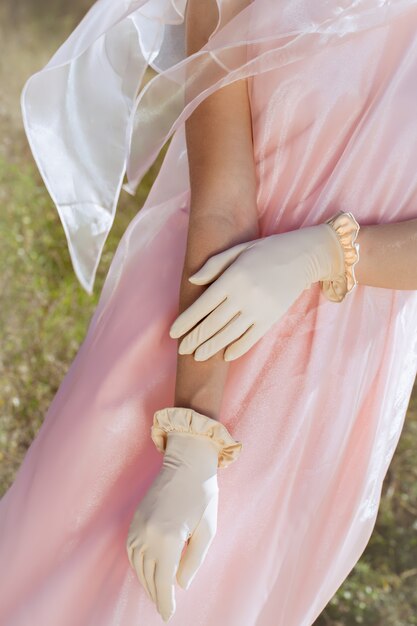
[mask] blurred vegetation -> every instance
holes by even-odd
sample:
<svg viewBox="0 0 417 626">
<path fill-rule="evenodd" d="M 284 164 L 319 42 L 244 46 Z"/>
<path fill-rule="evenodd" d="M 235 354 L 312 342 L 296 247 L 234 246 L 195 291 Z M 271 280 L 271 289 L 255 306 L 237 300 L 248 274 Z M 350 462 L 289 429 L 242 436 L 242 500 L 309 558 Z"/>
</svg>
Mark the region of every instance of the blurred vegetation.
<svg viewBox="0 0 417 626">
<path fill-rule="evenodd" d="M 0 490 L 3 494 L 11 483 L 58 387 L 83 338 L 120 236 L 145 199 L 163 158 L 167 145 L 146 176 L 134 198 L 122 192 L 114 225 L 106 244 L 98 272 L 94 295 L 90 297 L 80 287 L 73 272 L 61 223 L 34 163 L 22 129 L 19 100 L 20 92 L 26 78 L 46 63 L 91 4 L 89 0 L 78 0 L 71 3 L 61 0 L 16 0 L 3 2 L 0 8 L 0 35 L 2 43 L 0 106 L 0 262 L 2 270 L 0 281 L 1 298 L 0 321 Z M 384 482 L 383 494 L 376 525 L 371 539 L 359 562 L 318 619 L 315 626 L 417 626 L 417 391 L 415 387 L 400 441 Z"/>
</svg>

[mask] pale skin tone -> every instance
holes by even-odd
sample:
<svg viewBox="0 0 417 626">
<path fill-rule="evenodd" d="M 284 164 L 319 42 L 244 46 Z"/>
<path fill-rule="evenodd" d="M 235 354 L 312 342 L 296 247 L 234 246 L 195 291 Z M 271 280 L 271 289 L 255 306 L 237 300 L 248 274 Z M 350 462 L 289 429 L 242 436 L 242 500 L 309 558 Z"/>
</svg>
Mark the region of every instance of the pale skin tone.
<svg viewBox="0 0 417 626">
<path fill-rule="evenodd" d="M 186 136 L 189 164 L 191 193 L 190 216 L 186 253 L 180 289 L 180 311 L 184 310 L 204 291 L 204 287 L 192 285 L 187 278 L 198 269 L 209 256 L 236 244 L 259 236 L 256 203 L 256 182 L 252 138 L 251 119 L 246 80 L 239 80 L 222 88 L 203 100 L 186 121 Z M 219 419 L 220 405 L 229 364 L 223 360 L 222 354 L 217 354 L 207 362 L 196 363 L 192 355 L 178 355 L 175 400 L 175 406 L 190 407 L 214 419 Z M 186 15 L 187 54 L 191 54 L 203 47 L 217 22 L 217 6 L 215 2 L 202 2 L 198 0 L 188 0 Z"/>
<path fill-rule="evenodd" d="M 253 149 L 251 118 L 247 80 L 238 80 L 218 90 L 203 100 L 186 121 L 186 136 L 190 176 L 191 198 L 187 245 L 179 295 L 179 314 L 199 297 L 206 287 L 193 285 L 187 280 L 211 256 L 238 243 L 259 237 L 256 198 L 256 174 Z M 417 218 L 388 224 L 362 225 L 356 240 L 360 245 L 360 259 L 354 269 L 359 284 L 383 288 L 417 290 Z M 220 419 L 220 407 L 229 364 L 223 360 L 223 349 L 206 361 L 196 362 L 192 355 L 178 355 L 175 396 L 175 406 L 192 408 L 214 419 Z M 215 1 L 188 0 L 186 15 L 187 55 L 196 52 L 206 43 L 217 22 L 217 5 Z"/>
</svg>

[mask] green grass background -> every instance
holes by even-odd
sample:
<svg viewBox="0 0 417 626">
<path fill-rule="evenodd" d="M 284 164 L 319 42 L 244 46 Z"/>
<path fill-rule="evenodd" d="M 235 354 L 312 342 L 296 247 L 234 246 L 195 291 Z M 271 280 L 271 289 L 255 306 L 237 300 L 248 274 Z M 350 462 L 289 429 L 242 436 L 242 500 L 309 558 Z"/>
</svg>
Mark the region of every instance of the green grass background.
<svg viewBox="0 0 417 626">
<path fill-rule="evenodd" d="M 84 0 L 69 3 L 59 0 L 20 0 L 12 3 L 8 0 L 0 6 L 1 63 L 0 68 L 0 264 L 2 269 L 0 280 L 1 305 L 0 310 L 0 489 L 2 495 L 11 483 L 27 449 L 39 428 L 48 407 L 84 336 L 119 238 L 132 218 L 142 205 L 158 170 L 166 147 L 145 177 L 134 198 L 122 191 L 114 225 L 106 244 L 98 272 L 94 295 L 89 297 L 79 285 L 72 269 L 61 223 L 32 158 L 22 127 L 19 98 L 24 81 L 33 72 L 43 66 L 92 3 Z M 417 392 L 415 387 L 399 444 L 384 482 L 383 495 L 373 536 L 359 562 L 316 622 L 316 626 L 411 626 L 417 623 Z"/>
</svg>

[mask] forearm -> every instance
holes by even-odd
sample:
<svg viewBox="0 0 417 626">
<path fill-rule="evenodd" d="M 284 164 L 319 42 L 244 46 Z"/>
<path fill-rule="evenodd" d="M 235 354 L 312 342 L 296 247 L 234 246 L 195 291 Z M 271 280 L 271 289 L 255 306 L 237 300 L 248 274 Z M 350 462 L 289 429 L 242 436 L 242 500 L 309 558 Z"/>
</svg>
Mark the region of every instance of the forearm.
<svg viewBox="0 0 417 626">
<path fill-rule="evenodd" d="M 360 245 L 359 260 L 355 266 L 355 275 L 359 284 L 377 287 L 405 290 L 417 290 L 417 218 L 400 222 L 361 226 L 356 241 Z"/>
<path fill-rule="evenodd" d="M 191 284 L 188 279 L 210 256 L 237 243 L 259 237 L 256 203 L 256 181 L 252 139 L 251 117 L 246 80 L 239 80 L 218 90 L 203 100 L 186 121 L 186 136 L 191 190 L 190 213 L 186 251 L 179 297 L 179 312 L 181 312 L 200 296 L 205 288 Z M 175 405 L 192 408 L 218 420 L 224 385 L 229 364 L 223 360 L 222 353 L 205 362 L 196 362 L 192 355 L 178 355 L 175 395 Z M 202 47 L 204 40 L 213 29 L 217 19 L 217 9 L 209 2 L 203 6 L 200 0 L 189 0 L 187 7 L 188 54 Z M 203 23 L 205 28 L 198 28 Z"/>
<path fill-rule="evenodd" d="M 218 217 L 196 220 L 190 227 L 188 233 L 188 245 L 180 289 L 180 300 L 179 313 L 184 310 L 201 295 L 205 288 L 191 284 L 188 279 L 211 255 L 242 241 L 253 239 L 259 236 L 256 226 L 245 228 L 238 228 L 231 222 L 225 221 Z M 177 370 L 175 396 L 175 406 L 183 406 L 192 408 L 215 419 L 219 419 L 219 413 L 227 371 L 230 365 L 222 358 L 224 353 L 220 352 L 207 361 L 198 362 L 194 360 L 193 355 L 177 355 Z"/>
</svg>

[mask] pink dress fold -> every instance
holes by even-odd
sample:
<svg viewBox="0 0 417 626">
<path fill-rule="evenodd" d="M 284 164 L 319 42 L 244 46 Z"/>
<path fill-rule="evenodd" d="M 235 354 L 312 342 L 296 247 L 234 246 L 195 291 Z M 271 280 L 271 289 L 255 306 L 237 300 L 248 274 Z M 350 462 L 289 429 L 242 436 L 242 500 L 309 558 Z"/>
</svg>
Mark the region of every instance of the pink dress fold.
<svg viewBox="0 0 417 626">
<path fill-rule="evenodd" d="M 62 162 L 72 161 L 73 189 L 47 151 L 42 123 L 48 119 L 35 79 L 26 92 L 26 128 L 36 161 L 60 212 L 72 227 L 67 233 L 78 278 L 91 288 L 100 247 L 110 225 L 126 165 L 131 192 L 167 137 L 173 138 L 145 203 L 121 238 L 84 340 L 56 394 L 12 484 L 0 502 L 0 624 L 7 626 L 158 626 L 163 622 L 129 565 L 125 543 L 132 514 L 158 472 L 163 459 L 149 436 L 154 411 L 173 402 L 177 344 L 167 333 L 178 312 L 178 294 L 187 234 L 190 196 L 184 122 L 200 100 L 227 82 L 248 76 L 258 189 L 257 201 L 262 236 L 321 223 L 340 209 L 352 212 L 360 224 L 388 223 L 417 217 L 415 86 L 417 82 L 417 1 L 377 2 L 254 2 L 228 15 L 232 3 L 218 1 L 222 17 L 205 53 L 158 67 L 155 42 L 140 43 L 159 73 L 145 93 L 131 89 L 118 117 L 109 134 L 121 141 L 107 162 L 88 160 L 101 148 L 88 124 L 84 136 L 88 147 L 77 158 L 71 150 L 72 134 L 61 133 Z M 220 494 L 217 535 L 189 591 L 176 587 L 176 611 L 169 623 L 173 626 L 311 626 L 362 555 L 375 525 L 382 484 L 400 436 L 417 369 L 417 292 L 375 288 L 359 284 L 340 304 L 326 301 L 317 283 L 299 297 L 282 319 L 245 355 L 230 365 L 220 419 L 243 447 L 239 460 L 218 473 Z M 148 11 L 147 21 L 156 18 L 169 6 L 182 21 L 178 2 L 125 3 Z M 72 75 L 89 68 L 73 64 L 65 58 L 66 75 L 56 101 L 75 104 L 66 90 Z M 107 0 L 96 4 L 84 23 L 87 35 L 108 7 L 119 10 Z M 96 231 L 93 213 L 77 211 L 82 203 L 92 203 L 108 216 Z M 81 182 L 75 176 L 85 157 L 92 168 Z M 161 100 L 161 126 L 157 125 L 156 97 L 168 96 L 171 88 L 174 99 Z M 111 166 L 106 198 L 95 196 Z M 224 70 L 223 80 L 214 80 L 208 59 Z M 181 100 L 186 86 L 191 107 Z M 90 242 L 95 255 L 82 256 Z M 72 44 L 85 45 L 80 32 Z M 100 46 L 94 52 L 86 48 L 98 63 Z M 64 109 L 62 115 L 57 132 L 66 125 Z M 82 108 L 70 120 L 84 119 Z M 107 21 L 102 31 L 115 35 Z M 47 70 L 38 79 L 49 80 Z"/>
</svg>

